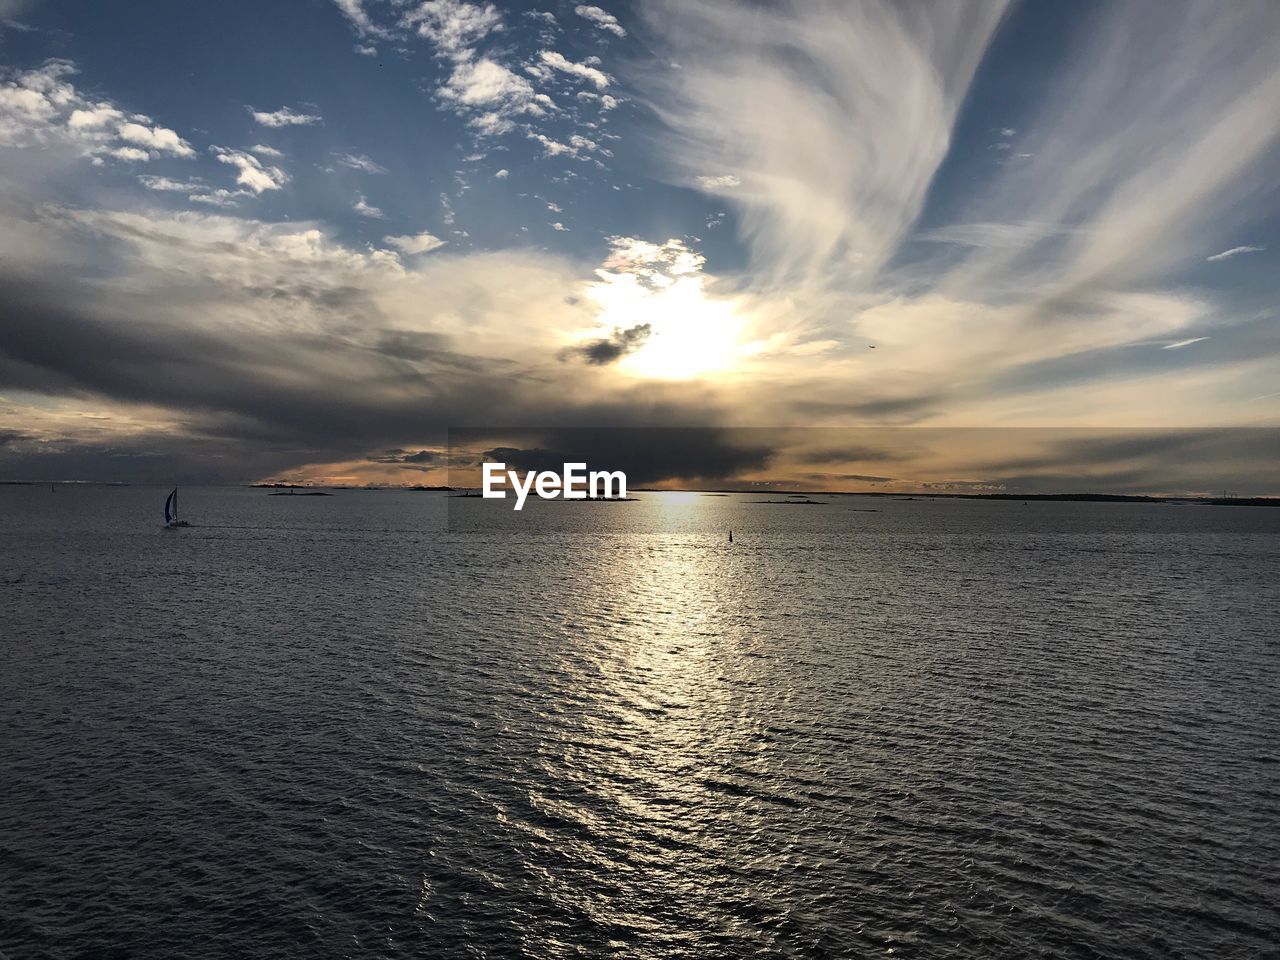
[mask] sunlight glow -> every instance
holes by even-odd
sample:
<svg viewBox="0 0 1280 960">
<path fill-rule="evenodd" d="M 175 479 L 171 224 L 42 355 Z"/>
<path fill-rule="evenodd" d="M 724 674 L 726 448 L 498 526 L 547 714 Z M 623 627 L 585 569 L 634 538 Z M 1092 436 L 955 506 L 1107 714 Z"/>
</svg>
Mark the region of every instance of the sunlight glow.
<svg viewBox="0 0 1280 960">
<path fill-rule="evenodd" d="M 610 332 L 648 328 L 643 344 L 617 361 L 617 368 L 638 377 L 673 380 L 681 380 L 726 371 L 744 354 L 740 340 L 743 324 L 731 301 L 708 297 L 700 274 L 674 278 L 658 275 L 645 282 L 633 274 L 605 275 L 601 283 L 594 284 L 588 294 L 601 306 L 597 321 Z"/>
</svg>

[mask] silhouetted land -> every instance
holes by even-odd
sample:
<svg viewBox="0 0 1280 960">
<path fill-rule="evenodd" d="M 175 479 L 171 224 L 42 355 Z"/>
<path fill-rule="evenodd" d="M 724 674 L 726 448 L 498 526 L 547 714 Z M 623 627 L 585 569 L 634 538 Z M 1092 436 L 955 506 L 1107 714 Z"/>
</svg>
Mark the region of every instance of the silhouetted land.
<svg viewBox="0 0 1280 960">
<path fill-rule="evenodd" d="M 776 496 L 833 497 L 853 496 L 864 497 L 886 497 L 902 500 L 963 499 L 1017 501 L 1152 503 L 1203 505 L 1280 507 L 1280 497 L 1185 497 L 1086 493 L 1040 494 L 988 493 L 923 492 L 913 496 L 905 496 L 900 492 L 870 491 L 789 490 L 726 488 L 722 489 L 694 491 L 707 495 L 750 494 L 771 494 Z M 678 492 L 657 490 L 653 488 L 637 488 L 637 492 Z M 756 502 L 797 502 L 793 501 L 751 501 Z"/>
<path fill-rule="evenodd" d="M 755 487 L 751 488 L 728 488 L 705 490 L 658 490 L 654 488 L 634 488 L 634 492 L 693 492 L 708 496 L 736 494 L 770 495 L 780 497 L 839 497 L 848 496 L 871 497 L 888 497 L 900 500 L 964 499 L 1018 501 L 1150 503 L 1227 506 L 1280 507 L 1280 497 L 1218 497 L 1162 496 L 1089 493 L 1034 494 L 1002 493 L 919 492 L 909 496 L 900 492 L 884 491 L 787 490 Z M 454 486 L 419 486 L 409 487 L 340 487 L 336 489 L 373 490 L 381 489 L 450 492 L 455 496 L 477 497 L 481 494 L 469 492 L 458 493 Z M 246 486 L 276 490 L 281 492 L 298 491 L 295 495 L 333 495 L 306 487 L 281 483 L 255 483 Z M 105 481 L 51 481 L 59 485 L 124 487 L 136 484 Z M 0 486 L 46 486 L 50 480 L 0 480 Z M 586 498 L 626 501 L 636 498 Z"/>
</svg>

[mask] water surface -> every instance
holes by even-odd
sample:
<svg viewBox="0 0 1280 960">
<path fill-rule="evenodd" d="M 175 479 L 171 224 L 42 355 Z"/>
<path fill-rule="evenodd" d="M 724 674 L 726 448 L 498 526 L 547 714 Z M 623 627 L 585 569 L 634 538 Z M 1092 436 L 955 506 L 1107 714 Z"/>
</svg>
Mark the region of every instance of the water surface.
<svg viewBox="0 0 1280 960">
<path fill-rule="evenodd" d="M 0 950 L 14 957 L 535 957 L 1258 957 L 1280 943 L 1280 696 L 1277 692 L 1280 510 L 1188 506 L 835 498 L 803 508 L 748 502 L 762 498 L 640 495 L 639 503 L 505 505 L 428 493 L 343 491 L 331 498 L 268 497 L 261 489 L 183 489 L 189 530 L 160 530 L 161 488 L 0 488 Z"/>
</svg>

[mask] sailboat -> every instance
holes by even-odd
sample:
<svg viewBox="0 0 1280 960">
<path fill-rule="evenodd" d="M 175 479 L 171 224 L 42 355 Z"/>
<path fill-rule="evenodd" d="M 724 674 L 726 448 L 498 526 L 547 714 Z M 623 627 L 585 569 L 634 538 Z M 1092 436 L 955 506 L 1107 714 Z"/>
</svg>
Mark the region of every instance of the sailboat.
<svg viewBox="0 0 1280 960">
<path fill-rule="evenodd" d="M 188 527 L 188 522 L 178 518 L 178 506 L 177 497 L 178 491 L 175 487 L 166 500 L 164 509 L 165 515 L 165 528 Z"/>
</svg>

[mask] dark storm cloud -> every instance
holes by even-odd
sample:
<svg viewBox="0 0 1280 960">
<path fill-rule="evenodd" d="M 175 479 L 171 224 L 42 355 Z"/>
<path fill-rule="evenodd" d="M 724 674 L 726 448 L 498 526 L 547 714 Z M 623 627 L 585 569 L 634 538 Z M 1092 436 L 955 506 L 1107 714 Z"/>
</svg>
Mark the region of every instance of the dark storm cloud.
<svg viewBox="0 0 1280 960">
<path fill-rule="evenodd" d="M 651 334 L 651 324 L 645 323 L 623 330 L 615 330 L 611 337 L 594 340 L 582 345 L 576 346 L 565 352 L 566 355 L 579 356 L 594 365 L 605 365 L 613 363 L 643 346 Z"/>
<path fill-rule="evenodd" d="M 413 452 L 398 448 L 393 448 L 385 451 L 380 455 L 372 456 L 367 458 L 370 462 L 419 466 L 433 463 L 437 459 L 436 454 L 428 450 L 421 450 Z"/>
<path fill-rule="evenodd" d="M 102 399 L 158 407 L 182 425 L 180 439 L 121 437 L 109 446 L 85 441 L 48 447 L 40 458 L 19 455 L 6 443 L 0 473 L 12 479 L 53 476 L 72 479 L 157 480 L 178 476 L 219 481 L 251 479 L 302 465 L 379 458 L 409 439 L 424 443 L 442 441 L 448 425 L 478 421 L 514 424 L 704 424 L 720 416 L 705 389 L 693 383 L 619 388 L 604 399 L 568 391 L 531 393 L 547 376 L 508 360 L 470 356 L 455 349 L 455 341 L 440 334 L 376 331 L 361 338 L 356 324 L 345 323 L 334 333 L 226 327 L 211 319 L 179 324 L 170 319 L 210 305 L 221 307 L 216 290 L 184 290 L 189 302 L 150 303 L 151 314 L 131 315 L 108 301 L 88 282 L 43 283 L 0 276 L 0 387 L 93 403 Z M 257 302 L 231 299 L 234 306 Z"/>
<path fill-rule="evenodd" d="M 1280 432 L 1270 428 L 1222 428 L 1137 429 L 1133 428 L 1094 429 L 1083 433 L 1079 430 L 1022 428 L 970 431 L 975 438 L 1017 440 L 1017 448 L 1031 448 L 1033 452 L 1009 457 L 983 459 L 976 467 L 986 472 L 1004 474 L 1073 465 L 1082 470 L 1093 468 L 1128 468 L 1138 464 L 1147 470 L 1173 470 L 1176 464 L 1182 467 L 1212 464 L 1215 468 L 1228 469 L 1234 463 L 1255 465 L 1280 458 Z"/>
<path fill-rule="evenodd" d="M 864 417 L 895 422 L 917 422 L 934 415 L 945 406 L 945 396 L 931 392 L 924 394 L 901 397 L 878 397 L 831 401 L 800 401 L 793 405 L 798 414 L 823 418 L 842 416 Z"/>
<path fill-rule="evenodd" d="M 808 463 L 822 464 L 833 463 L 878 462 L 900 459 L 901 454 L 881 447 L 850 445 L 851 446 L 796 452 Z"/>
<path fill-rule="evenodd" d="M 262 434 L 294 439 L 363 436 L 366 442 L 397 438 L 420 428 L 423 411 L 450 399 L 455 406 L 475 394 L 449 362 L 439 366 L 426 359 L 413 364 L 382 358 L 338 338 L 302 334 L 289 340 L 243 334 L 233 340 L 217 334 L 122 317 L 99 317 L 44 290 L 7 285 L 0 329 L 0 384 L 45 392 L 89 394 L 220 416 L 232 415 L 257 423 Z M 372 382 L 384 391 L 398 387 L 403 394 L 398 404 L 368 389 Z M 501 384 L 489 384 L 494 396 L 502 397 Z M 346 369 L 350 378 L 336 378 L 331 371 Z"/>
<path fill-rule="evenodd" d="M 778 432 L 711 427 L 637 427 L 612 429 L 596 428 L 554 428 L 501 432 L 513 445 L 491 446 L 483 451 L 488 459 L 506 463 L 509 469 L 560 471 L 566 462 L 584 462 L 592 470 L 623 470 L 632 486 L 675 480 L 721 480 L 763 469 L 774 459 Z M 450 447 L 483 444 L 485 436 L 499 431 L 454 430 L 450 432 Z"/>
<path fill-rule="evenodd" d="M 998 478 L 1013 491 L 1042 493 L 1073 492 L 1083 489 L 1122 493 L 1200 493 L 1228 491 L 1244 495 L 1261 495 L 1274 490 L 1275 477 L 1280 475 L 1280 430 L 1269 428 L 1194 428 L 1157 430 L 1115 429 L 1090 431 L 1085 437 L 1066 430 L 1009 430 L 1010 441 L 1016 435 L 1019 446 L 1033 446 L 1032 454 L 984 461 L 976 468 Z"/>
<path fill-rule="evenodd" d="M 0 447 L 0 480 L 73 481 L 101 481 L 123 483 L 175 482 L 186 483 L 247 480 L 275 474 L 298 464 L 301 451 L 291 448 L 273 449 L 205 435 L 194 437 L 168 437 L 160 435 L 107 443 L 60 440 Z"/>
<path fill-rule="evenodd" d="M 379 333 L 370 348 L 375 352 L 390 358 L 418 363 L 428 362 L 442 368 L 450 368 L 458 372 L 476 374 L 490 372 L 496 367 L 505 366 L 515 375 L 514 366 L 512 362 L 466 355 L 455 351 L 449 338 L 441 334 L 429 332 L 388 330 Z"/>
</svg>

